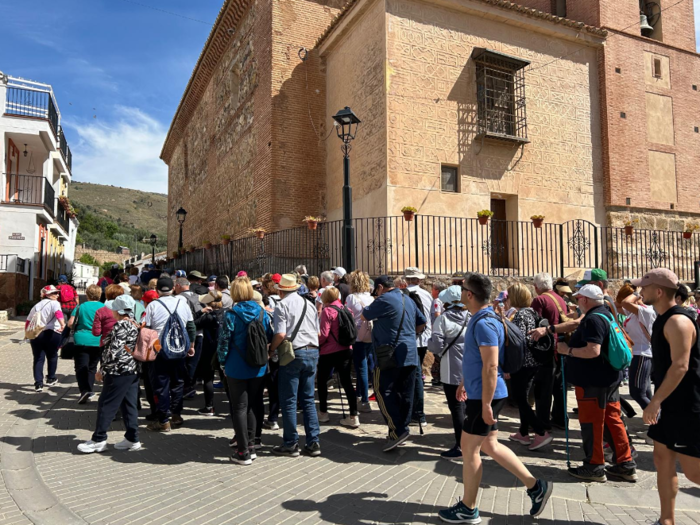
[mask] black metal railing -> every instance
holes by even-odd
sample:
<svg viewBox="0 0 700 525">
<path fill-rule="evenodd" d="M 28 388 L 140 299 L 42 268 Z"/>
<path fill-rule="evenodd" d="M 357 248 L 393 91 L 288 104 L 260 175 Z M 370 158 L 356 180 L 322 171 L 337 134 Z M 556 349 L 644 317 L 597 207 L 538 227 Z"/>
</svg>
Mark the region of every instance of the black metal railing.
<svg viewBox="0 0 700 525">
<path fill-rule="evenodd" d="M 59 209 L 56 218 L 59 224 L 68 235 L 70 231 L 69 228 L 70 221 L 66 211 L 59 205 Z"/>
<path fill-rule="evenodd" d="M 48 120 L 52 127 L 55 135 L 57 135 L 59 128 L 58 124 L 59 120 L 58 113 L 54 104 L 51 94 L 45 91 L 40 91 L 16 87 L 7 87 L 5 114 L 34 118 L 44 119 Z"/>
<path fill-rule="evenodd" d="M 72 171 L 72 154 L 67 142 L 64 131 L 62 127 L 60 127 L 58 136 L 59 142 L 59 147 L 61 151 L 69 171 Z"/>
<path fill-rule="evenodd" d="M 49 180 L 45 178 L 44 189 L 44 198 L 43 203 L 53 217 L 55 214 L 55 191 Z"/>
<path fill-rule="evenodd" d="M 21 175 L 9 174 L 7 176 L 6 193 L 4 201 L 17 204 L 43 204 L 42 193 L 45 179 L 41 176 L 29 175 Z"/>
<path fill-rule="evenodd" d="M 459 271 L 470 271 L 505 277 L 531 277 L 544 271 L 558 277 L 564 277 L 580 269 L 599 267 L 606 270 L 610 279 L 625 279 L 639 277 L 652 268 L 669 267 L 684 281 L 694 280 L 694 262 L 700 260 L 700 235 L 676 231 L 646 230 L 627 231 L 623 228 L 600 227 L 586 220 L 572 220 L 562 224 L 546 223 L 537 228 L 532 221 L 506 221 L 490 220 L 482 225 L 478 219 L 416 215 L 413 221 L 407 221 L 402 217 L 354 218 L 356 259 L 357 266 L 373 275 L 402 273 L 408 266 L 417 266 L 428 275 L 444 275 Z M 241 269 L 256 277 L 269 272 L 289 272 L 297 265 L 304 264 L 311 275 L 342 264 L 342 221 L 319 223 L 316 231 L 303 227 L 266 234 L 263 239 L 248 237 L 234 240 L 227 244 L 179 255 L 172 263 L 177 269 L 198 270 L 210 274 L 234 276 Z"/>
</svg>

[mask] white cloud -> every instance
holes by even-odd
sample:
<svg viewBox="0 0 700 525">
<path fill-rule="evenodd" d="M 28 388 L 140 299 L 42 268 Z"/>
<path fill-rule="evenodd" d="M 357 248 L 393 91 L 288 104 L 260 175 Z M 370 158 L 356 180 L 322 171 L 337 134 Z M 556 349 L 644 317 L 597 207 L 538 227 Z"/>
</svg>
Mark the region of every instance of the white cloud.
<svg viewBox="0 0 700 525">
<path fill-rule="evenodd" d="M 693 0 L 694 8 L 695 22 L 696 38 L 696 50 L 700 53 L 700 0 Z"/>
<path fill-rule="evenodd" d="M 167 167 L 159 157 L 167 130 L 162 124 L 137 108 L 118 106 L 115 113 L 115 117 L 111 122 L 67 123 L 67 127 L 73 132 L 68 137 L 73 155 L 73 177 L 79 181 L 113 185 L 167 194 Z"/>
</svg>

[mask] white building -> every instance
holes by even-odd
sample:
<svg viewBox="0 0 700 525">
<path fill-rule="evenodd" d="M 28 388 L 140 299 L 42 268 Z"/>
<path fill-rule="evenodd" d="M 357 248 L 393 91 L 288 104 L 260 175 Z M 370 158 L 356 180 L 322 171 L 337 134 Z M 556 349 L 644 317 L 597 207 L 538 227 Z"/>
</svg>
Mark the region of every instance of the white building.
<svg viewBox="0 0 700 525">
<path fill-rule="evenodd" d="M 153 258 L 151 253 L 146 254 L 142 253 L 139 255 L 135 255 L 123 261 L 124 269 L 130 266 L 134 266 L 139 269 L 139 272 L 143 271 L 146 265 L 153 263 Z M 155 254 L 155 262 L 156 264 L 162 261 L 167 261 L 167 252 L 163 251 Z"/>
<path fill-rule="evenodd" d="M 74 283 L 77 289 L 82 292 L 89 286 L 97 283 L 100 277 L 100 267 L 79 262 L 80 261 L 75 261 L 73 265 L 73 275 Z"/>
<path fill-rule="evenodd" d="M 61 274 L 69 274 L 72 270 L 78 221 L 72 215 L 68 199 L 68 190 L 71 180 L 72 157 L 61 123 L 61 115 L 51 86 L 5 75 L 0 71 L 0 156 L 3 160 L 0 182 L 0 259 L 5 258 L 8 262 L 0 272 L 0 288 L 5 280 L 15 279 L 8 275 L 19 267 L 29 276 L 26 298 L 37 298 L 41 287 Z M 0 305 L 0 308 L 14 305 Z"/>
</svg>

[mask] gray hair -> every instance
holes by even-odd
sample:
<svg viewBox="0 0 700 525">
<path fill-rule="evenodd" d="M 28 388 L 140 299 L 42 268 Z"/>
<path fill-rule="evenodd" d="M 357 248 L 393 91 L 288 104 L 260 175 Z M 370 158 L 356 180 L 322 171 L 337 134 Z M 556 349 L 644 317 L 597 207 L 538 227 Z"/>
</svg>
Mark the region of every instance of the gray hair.
<svg viewBox="0 0 700 525">
<path fill-rule="evenodd" d="M 535 287 L 539 290 L 545 291 L 549 291 L 553 290 L 553 280 L 552 276 L 548 273 L 544 272 L 544 273 L 537 274 L 534 278 Z"/>
<path fill-rule="evenodd" d="M 331 284 L 334 283 L 334 276 L 332 272 L 330 271 L 325 271 L 321 273 L 320 278 Z"/>
<path fill-rule="evenodd" d="M 191 283 L 190 282 L 188 279 L 184 278 L 177 278 L 175 282 L 175 284 L 180 286 L 183 287 L 189 287 Z"/>
<path fill-rule="evenodd" d="M 295 268 L 295 272 L 299 274 L 301 276 L 306 275 L 308 274 L 307 269 L 305 265 L 299 265 Z"/>
<path fill-rule="evenodd" d="M 440 292 L 441 292 L 447 289 L 448 285 L 444 283 L 439 281 L 437 281 L 433 283 L 432 288 Z"/>
</svg>

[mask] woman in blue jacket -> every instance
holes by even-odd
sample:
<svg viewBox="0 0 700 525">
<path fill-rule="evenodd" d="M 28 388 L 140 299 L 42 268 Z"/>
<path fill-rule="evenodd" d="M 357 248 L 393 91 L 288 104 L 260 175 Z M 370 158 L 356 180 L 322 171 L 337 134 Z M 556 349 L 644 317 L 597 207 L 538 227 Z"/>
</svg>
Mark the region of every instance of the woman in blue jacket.
<svg viewBox="0 0 700 525">
<path fill-rule="evenodd" d="M 225 373 L 230 395 L 233 425 L 237 440 L 237 451 L 232 454 L 231 460 L 241 465 L 250 465 L 255 457 L 254 435 L 257 424 L 264 416 L 260 409 L 263 405 L 262 400 L 267 364 L 260 367 L 250 366 L 246 361 L 248 327 L 251 322 L 262 319 L 268 345 L 273 335 L 270 318 L 265 312 L 253 299 L 253 289 L 247 277 L 241 277 L 234 280 L 231 286 L 231 297 L 235 306 L 226 313 L 219 340 L 217 354 Z"/>
</svg>

